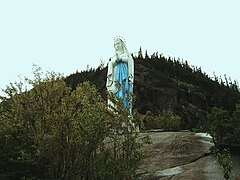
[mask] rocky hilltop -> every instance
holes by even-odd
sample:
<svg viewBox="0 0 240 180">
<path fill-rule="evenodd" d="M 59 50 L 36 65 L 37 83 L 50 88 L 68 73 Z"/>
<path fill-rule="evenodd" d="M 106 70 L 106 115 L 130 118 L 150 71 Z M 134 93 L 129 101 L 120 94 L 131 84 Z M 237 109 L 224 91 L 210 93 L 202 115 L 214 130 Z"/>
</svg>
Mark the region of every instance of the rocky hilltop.
<svg viewBox="0 0 240 180">
<path fill-rule="evenodd" d="M 177 60 L 171 59 L 167 59 L 161 56 L 159 57 L 155 55 L 150 58 L 134 57 L 135 66 L 134 93 L 136 96 L 136 101 L 135 108 L 142 114 L 146 113 L 148 110 L 155 114 L 161 113 L 163 109 L 169 109 L 182 118 L 182 128 L 187 129 L 191 129 L 201 125 L 201 122 L 206 122 L 206 113 L 213 107 L 222 107 L 231 110 L 235 108 L 235 104 L 240 101 L 240 95 L 236 83 L 230 82 L 223 82 L 223 80 L 216 77 L 214 80 L 200 70 L 202 68 L 192 67 L 191 69 L 187 62 L 181 63 Z M 66 82 L 74 88 L 80 83 L 87 80 L 94 83 L 102 94 L 102 95 L 106 100 L 106 87 L 105 89 L 107 69 L 108 68 L 99 66 L 98 68 L 76 73 L 66 77 Z"/>
</svg>

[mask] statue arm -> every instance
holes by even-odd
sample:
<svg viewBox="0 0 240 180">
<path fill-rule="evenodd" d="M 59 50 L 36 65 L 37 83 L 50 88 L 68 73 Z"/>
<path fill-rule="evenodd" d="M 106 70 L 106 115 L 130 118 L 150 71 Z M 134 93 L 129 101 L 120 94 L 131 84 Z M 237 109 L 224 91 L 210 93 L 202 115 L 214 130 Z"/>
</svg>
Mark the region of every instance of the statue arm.
<svg viewBox="0 0 240 180">
<path fill-rule="evenodd" d="M 132 58 L 129 58 L 128 65 L 128 76 L 129 80 L 133 85 L 134 79 L 134 62 Z"/>
<path fill-rule="evenodd" d="M 108 64 L 107 79 L 107 81 L 106 86 L 109 87 L 112 85 L 113 81 L 113 62 L 111 61 L 109 61 Z"/>
<path fill-rule="evenodd" d="M 107 79 L 106 86 L 107 87 L 113 86 L 112 85 L 114 81 L 114 68 L 117 64 L 117 60 L 110 60 L 108 63 Z"/>
</svg>

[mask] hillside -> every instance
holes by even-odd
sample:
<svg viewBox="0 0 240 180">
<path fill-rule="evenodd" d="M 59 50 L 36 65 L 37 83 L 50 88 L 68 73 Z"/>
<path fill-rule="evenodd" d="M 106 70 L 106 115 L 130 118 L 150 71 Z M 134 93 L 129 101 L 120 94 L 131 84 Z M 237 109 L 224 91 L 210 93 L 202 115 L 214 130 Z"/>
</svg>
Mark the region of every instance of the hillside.
<svg viewBox="0 0 240 180">
<path fill-rule="evenodd" d="M 106 97 L 106 80 L 107 68 L 102 66 L 78 73 L 73 74 L 65 78 L 54 72 L 47 73 L 45 78 L 41 78 L 40 67 L 34 71 L 35 80 L 27 80 L 34 87 L 29 91 L 22 91 L 23 83 L 12 84 L 5 90 L 9 98 L 2 98 L 0 105 L 0 121 L 2 125 L 0 129 L 0 144 L 1 150 L 0 179 L 53 179 L 77 179 L 73 177 L 84 179 L 100 179 L 96 177 L 109 177 L 117 175 L 119 179 L 139 176 L 148 179 L 155 179 L 159 177 L 163 179 L 187 179 L 185 177 L 199 177 L 199 179 L 211 179 L 219 176 L 219 168 L 215 159 L 209 153 L 209 148 L 193 131 L 202 131 L 210 133 L 212 139 L 207 144 L 215 145 L 212 151 L 223 167 L 225 176 L 229 175 L 231 168 L 230 154 L 232 159 L 234 173 L 239 177 L 239 173 L 240 117 L 239 90 L 236 82 L 219 79 L 215 76 L 213 80 L 203 73 L 200 68 L 190 67 L 187 62 L 182 62 L 155 55 L 150 58 L 135 57 L 135 73 L 134 92 L 136 96 L 136 102 L 133 107 L 141 113 L 134 112 L 134 121 L 140 122 L 140 133 L 134 130 L 129 134 L 129 126 L 123 126 L 124 122 L 128 123 L 128 112 L 121 102 L 116 106 L 118 111 L 112 111 L 104 101 Z M 77 84 L 88 80 L 93 83 L 84 82 L 76 89 Z M 151 144 L 146 144 L 149 136 Z M 231 148 L 229 152 L 226 146 Z M 114 127 L 118 131 L 113 131 Z"/>
<path fill-rule="evenodd" d="M 239 103 L 240 97 L 238 86 L 236 81 L 232 82 L 231 79 L 226 78 L 224 79 L 216 77 L 211 78 L 199 68 L 193 66 L 189 66 L 187 61 L 183 62 L 170 58 L 166 58 L 156 53 L 150 57 L 146 54 L 144 59 L 140 53 L 137 57 L 134 57 L 135 67 L 135 72 L 134 93 L 136 96 L 136 102 L 135 107 L 139 112 L 143 114 L 149 111 L 155 114 L 161 113 L 165 109 L 169 109 L 182 118 L 182 128 L 186 129 L 190 129 L 201 126 L 201 123 L 205 123 L 207 121 L 206 114 L 208 112 L 214 107 L 221 107 L 230 111 L 234 111 L 236 103 Z M 65 81 L 74 88 L 80 83 L 87 80 L 95 84 L 102 95 L 106 100 L 106 87 L 105 89 L 107 68 L 102 68 L 100 67 L 96 69 L 92 69 L 78 73 L 78 72 L 67 77 Z"/>
</svg>

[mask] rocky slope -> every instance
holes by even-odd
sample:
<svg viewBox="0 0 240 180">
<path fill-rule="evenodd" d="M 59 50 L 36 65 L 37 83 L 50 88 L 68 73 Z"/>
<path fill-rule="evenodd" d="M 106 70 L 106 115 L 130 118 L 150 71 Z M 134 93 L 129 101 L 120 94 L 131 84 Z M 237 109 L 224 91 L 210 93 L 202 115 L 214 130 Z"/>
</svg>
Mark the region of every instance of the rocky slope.
<svg viewBox="0 0 240 180">
<path fill-rule="evenodd" d="M 195 127 L 198 122 L 205 121 L 206 117 L 207 100 L 206 96 L 198 87 L 169 77 L 165 75 L 159 71 L 155 71 L 149 68 L 139 64 L 135 64 L 135 85 L 134 92 L 136 95 L 136 107 L 140 112 L 144 113 L 148 110 L 150 110 L 154 113 L 160 113 L 164 109 L 169 109 L 182 118 L 183 122 L 182 126 L 188 129 L 192 127 Z"/>
<path fill-rule="evenodd" d="M 213 145 L 210 138 L 198 136 L 198 135 L 191 132 L 150 132 L 148 133 L 142 133 L 141 136 L 149 136 L 151 140 L 151 144 L 145 145 L 146 151 L 146 157 L 141 163 L 137 171 L 139 178 L 145 180 L 165 179 L 184 180 L 188 179 L 201 180 L 219 180 L 223 179 L 223 173 L 222 168 L 216 160 L 215 157 L 211 156 L 209 152 L 209 148 Z"/>
<path fill-rule="evenodd" d="M 149 110 L 155 114 L 161 113 L 163 109 L 169 109 L 182 118 L 182 126 L 185 129 L 189 129 L 196 126 L 200 122 L 206 120 L 206 112 L 208 108 L 208 103 L 206 94 L 198 87 L 188 83 L 172 78 L 171 78 L 160 71 L 153 70 L 146 66 L 142 65 L 136 61 L 135 67 L 134 93 L 136 96 L 136 101 L 135 108 L 141 113 L 145 113 Z M 66 82 L 74 88 L 80 83 L 87 80 L 93 82 L 97 87 L 101 93 L 106 100 L 106 87 L 105 89 L 107 71 L 105 67 L 104 69 L 73 74 L 66 78 Z"/>
<path fill-rule="evenodd" d="M 134 93 L 136 96 L 136 102 L 135 107 L 140 113 L 145 114 L 148 110 L 155 114 L 161 113 L 165 109 L 169 109 L 182 118 L 182 129 L 191 129 L 201 125 L 202 123 L 206 122 L 206 112 L 210 111 L 212 107 L 221 107 L 231 111 L 235 109 L 235 105 L 240 102 L 240 95 L 238 86 L 236 81 L 232 82 L 225 77 L 225 80 L 217 77 L 211 78 L 199 68 L 193 66 L 190 67 L 187 62 L 184 63 L 177 60 L 160 56 L 160 57 L 155 54 L 150 57 L 143 58 L 142 56 L 138 57 L 134 57 L 135 78 L 134 79 Z M 96 69 L 91 69 L 80 73 L 76 73 L 66 77 L 66 82 L 74 88 L 80 83 L 87 80 L 94 83 L 102 94 L 102 95 L 106 100 L 106 87 L 105 89 L 107 69 L 100 66 Z"/>
</svg>

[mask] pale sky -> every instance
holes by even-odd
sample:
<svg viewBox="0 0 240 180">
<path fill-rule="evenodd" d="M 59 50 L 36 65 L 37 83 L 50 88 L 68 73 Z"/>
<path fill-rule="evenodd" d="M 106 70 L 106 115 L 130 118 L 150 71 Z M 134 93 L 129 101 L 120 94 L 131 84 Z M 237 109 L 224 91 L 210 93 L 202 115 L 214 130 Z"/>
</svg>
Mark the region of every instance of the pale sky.
<svg viewBox="0 0 240 180">
<path fill-rule="evenodd" d="M 240 50 L 240 0 L 123 0 L 119 1 L 113 0 L 0 0 L 0 89 L 4 88 L 10 82 L 18 81 L 18 75 L 23 76 L 30 76 L 33 63 L 37 64 L 45 70 L 51 70 L 62 73 L 66 76 L 79 70 L 85 70 L 87 66 L 96 68 L 100 63 L 102 58 L 106 63 L 110 57 L 114 55 L 113 40 L 115 36 L 121 36 L 125 38 L 127 47 L 130 52 L 138 52 L 140 45 L 143 51 L 148 50 L 149 54 L 157 51 L 165 55 L 186 60 L 192 65 L 201 66 L 202 70 L 211 76 L 215 73 L 222 76 L 225 74 L 235 80 L 240 81 L 240 60 L 239 56 Z"/>
</svg>

